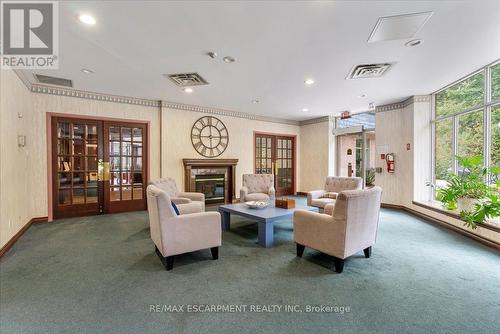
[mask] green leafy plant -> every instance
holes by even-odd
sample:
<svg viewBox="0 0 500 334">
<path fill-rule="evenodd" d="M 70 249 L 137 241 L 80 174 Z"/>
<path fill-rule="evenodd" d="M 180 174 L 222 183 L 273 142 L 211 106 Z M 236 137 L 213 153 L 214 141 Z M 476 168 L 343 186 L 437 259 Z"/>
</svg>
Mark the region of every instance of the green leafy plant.
<svg viewBox="0 0 500 334">
<path fill-rule="evenodd" d="M 472 210 L 464 210 L 460 212 L 461 218 L 465 220 L 465 225 L 472 228 L 477 228 L 477 225 L 483 223 L 488 219 L 500 216 L 500 202 L 498 198 L 500 182 L 492 186 L 488 186 L 485 180 L 489 178 L 496 180 L 500 172 L 500 168 L 496 167 L 492 167 L 488 168 L 483 166 L 483 159 L 481 155 L 469 157 L 456 157 L 459 167 L 459 174 L 450 173 L 447 178 L 447 186 L 436 190 L 437 199 L 449 210 L 456 210 L 459 198 L 468 198 L 477 200 Z"/>
<path fill-rule="evenodd" d="M 492 193 L 487 196 L 487 198 L 480 202 L 475 204 L 474 209 L 470 211 L 461 211 L 461 218 L 465 220 L 465 226 L 475 229 L 477 228 L 478 224 L 484 223 L 487 219 L 494 218 L 500 216 L 500 201 L 498 197 L 498 193 Z"/>
<path fill-rule="evenodd" d="M 366 177 L 365 175 L 366 185 L 369 186 L 373 186 L 375 182 L 375 170 L 374 168 L 370 168 L 366 170 Z"/>
</svg>

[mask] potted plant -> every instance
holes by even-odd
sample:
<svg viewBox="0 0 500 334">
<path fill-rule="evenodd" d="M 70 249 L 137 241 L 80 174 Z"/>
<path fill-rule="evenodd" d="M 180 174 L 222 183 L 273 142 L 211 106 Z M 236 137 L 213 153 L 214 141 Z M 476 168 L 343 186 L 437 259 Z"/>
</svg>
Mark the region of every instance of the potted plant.
<svg viewBox="0 0 500 334">
<path fill-rule="evenodd" d="M 466 221 L 465 225 L 476 229 L 478 224 L 482 223 L 489 219 L 500 216 L 500 200 L 498 196 L 499 183 L 492 186 L 488 186 L 486 179 L 495 180 L 500 173 L 500 168 L 494 167 L 488 168 L 483 166 L 483 160 L 481 155 L 470 157 L 456 157 L 459 167 L 458 173 L 450 173 L 447 179 L 447 186 L 437 189 L 437 199 L 449 210 L 458 210 L 462 219 Z"/>
<path fill-rule="evenodd" d="M 488 187 L 485 180 L 490 170 L 482 165 L 482 156 L 465 157 L 456 156 L 459 167 L 457 173 L 450 173 L 447 178 L 447 186 L 437 190 L 437 199 L 441 201 L 448 209 L 457 209 L 461 212 L 471 210 L 478 201 L 486 197 L 488 193 Z"/>
</svg>

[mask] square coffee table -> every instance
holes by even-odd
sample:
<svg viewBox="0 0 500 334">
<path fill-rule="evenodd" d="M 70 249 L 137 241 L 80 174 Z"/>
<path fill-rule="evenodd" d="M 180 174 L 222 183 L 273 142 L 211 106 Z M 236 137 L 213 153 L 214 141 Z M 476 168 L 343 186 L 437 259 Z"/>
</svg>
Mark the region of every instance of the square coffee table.
<svg viewBox="0 0 500 334">
<path fill-rule="evenodd" d="M 273 223 L 279 220 L 292 217 L 295 210 L 303 209 L 304 210 L 318 212 L 319 208 L 308 206 L 297 206 L 296 208 L 288 209 L 278 208 L 273 205 L 263 209 L 252 209 L 243 203 L 239 203 L 235 204 L 220 205 L 219 209 L 222 219 L 221 223 L 222 225 L 222 230 L 230 230 L 230 215 L 232 214 L 242 216 L 254 220 L 258 223 L 258 242 L 261 247 L 269 248 L 273 246 Z"/>
</svg>

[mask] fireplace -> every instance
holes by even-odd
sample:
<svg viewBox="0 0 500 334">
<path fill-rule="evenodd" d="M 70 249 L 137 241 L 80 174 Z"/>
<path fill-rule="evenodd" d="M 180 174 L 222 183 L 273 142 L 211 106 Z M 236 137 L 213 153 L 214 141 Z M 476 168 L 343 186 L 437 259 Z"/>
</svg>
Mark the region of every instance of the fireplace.
<svg viewBox="0 0 500 334">
<path fill-rule="evenodd" d="M 235 178 L 234 180 L 236 165 L 239 159 L 183 159 L 185 170 L 185 191 L 190 192 L 200 192 L 205 194 L 205 201 L 207 204 L 218 203 L 231 203 L 235 197 Z"/>
<path fill-rule="evenodd" d="M 207 204 L 220 203 L 224 203 L 225 197 L 225 174 L 199 174 L 195 176 L 195 191 L 205 194 L 205 201 Z"/>
</svg>

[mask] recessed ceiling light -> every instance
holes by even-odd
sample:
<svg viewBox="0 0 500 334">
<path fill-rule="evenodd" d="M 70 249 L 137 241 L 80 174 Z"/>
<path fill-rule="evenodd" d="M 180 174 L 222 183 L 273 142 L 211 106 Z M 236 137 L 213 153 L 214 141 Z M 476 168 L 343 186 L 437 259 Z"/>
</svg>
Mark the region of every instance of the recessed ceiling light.
<svg viewBox="0 0 500 334">
<path fill-rule="evenodd" d="M 310 85 L 314 84 L 315 81 L 313 79 L 309 78 L 304 81 L 304 82 L 306 85 Z"/>
<path fill-rule="evenodd" d="M 423 40 L 421 39 L 415 39 L 410 41 L 406 43 L 405 42 L 405 46 L 410 47 L 414 47 L 419 45 L 423 43 Z"/>
<path fill-rule="evenodd" d="M 307 112 L 310 110 L 307 108 L 303 108 L 302 110 L 303 112 Z"/>
<path fill-rule="evenodd" d="M 258 104 L 260 101 L 257 99 L 253 99 L 255 100 L 252 100 L 253 105 L 254 104 Z"/>
<path fill-rule="evenodd" d="M 210 58 L 214 59 L 219 55 L 215 52 L 211 51 L 209 52 L 207 52 L 207 54 Z"/>
<path fill-rule="evenodd" d="M 223 56 L 223 61 L 227 63 L 232 63 L 236 61 L 236 59 L 230 56 L 225 56 L 224 58 Z"/>
<path fill-rule="evenodd" d="M 92 74 L 95 72 L 91 71 L 93 70 L 87 69 L 83 68 L 85 69 L 81 69 L 81 73 L 82 72 L 86 74 Z"/>
<path fill-rule="evenodd" d="M 183 91 L 186 93 L 192 93 L 193 91 L 193 89 L 189 87 L 185 87 L 187 88 L 183 88 Z"/>
<path fill-rule="evenodd" d="M 96 20 L 93 16 L 86 14 L 82 14 L 78 17 L 81 22 L 88 25 L 94 25 L 96 24 Z"/>
</svg>

